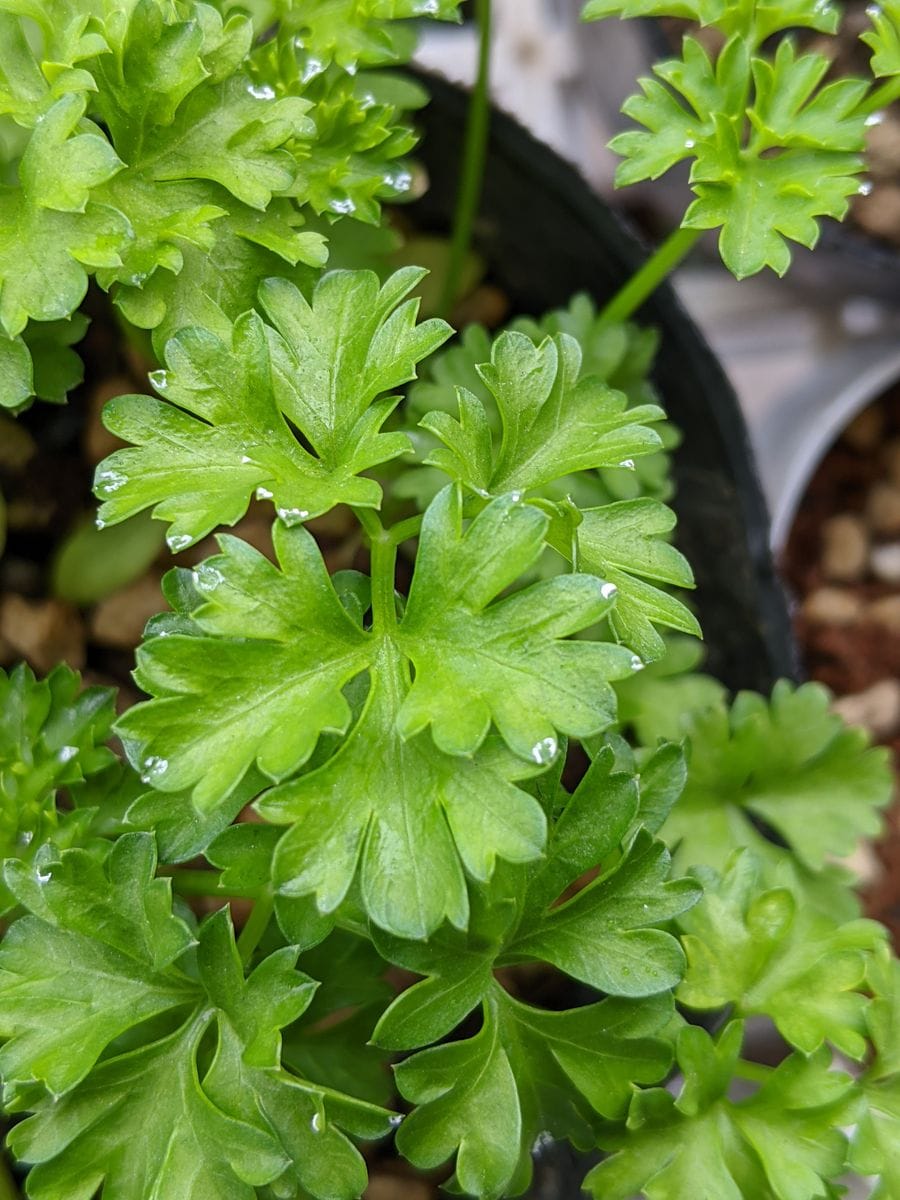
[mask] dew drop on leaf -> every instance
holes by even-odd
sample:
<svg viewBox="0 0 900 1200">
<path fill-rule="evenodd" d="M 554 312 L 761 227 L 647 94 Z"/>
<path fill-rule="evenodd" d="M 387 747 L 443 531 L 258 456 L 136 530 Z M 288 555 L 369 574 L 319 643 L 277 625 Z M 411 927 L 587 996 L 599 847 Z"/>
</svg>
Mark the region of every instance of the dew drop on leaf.
<svg viewBox="0 0 900 1200">
<path fill-rule="evenodd" d="M 617 594 L 618 590 L 617 586 L 611 582 L 602 582 L 600 589 L 601 595 L 603 598 L 608 600 L 613 598 Z"/>
<path fill-rule="evenodd" d="M 149 784 L 155 779 L 161 778 L 167 771 L 169 766 L 168 760 L 157 756 L 150 756 L 142 763 L 142 768 L 141 781 Z"/>
<path fill-rule="evenodd" d="M 192 541 L 191 535 L 183 534 L 169 534 L 166 538 L 167 545 L 172 552 L 176 553 L 188 547 Z"/>
<path fill-rule="evenodd" d="M 632 655 L 631 664 L 631 669 L 636 672 L 644 669 L 645 664 L 639 655 Z"/>
<path fill-rule="evenodd" d="M 548 765 L 553 762 L 558 752 L 558 742 L 553 736 L 542 739 L 533 746 L 531 752 L 531 756 L 534 761 L 540 765 Z"/>
<path fill-rule="evenodd" d="M 618 467 L 631 471 L 635 471 L 635 464 L 633 459 L 628 458 L 619 462 Z"/>
</svg>

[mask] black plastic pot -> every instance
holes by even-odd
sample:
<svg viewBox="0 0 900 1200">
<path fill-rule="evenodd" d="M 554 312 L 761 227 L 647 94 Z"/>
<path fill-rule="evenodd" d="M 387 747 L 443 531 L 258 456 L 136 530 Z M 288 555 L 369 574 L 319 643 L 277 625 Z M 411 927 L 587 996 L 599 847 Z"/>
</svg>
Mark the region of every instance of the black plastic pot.
<svg viewBox="0 0 900 1200">
<path fill-rule="evenodd" d="M 768 548 L 768 519 L 738 401 L 718 362 L 668 286 L 661 287 L 638 314 L 639 320 L 660 329 L 661 345 L 655 376 L 664 406 L 685 437 L 675 456 L 679 545 L 692 564 L 697 580 L 696 602 L 709 653 L 707 668 L 730 688 L 768 691 L 778 676 L 796 676 L 796 660 L 786 603 Z M 571 166 L 504 114 L 493 113 L 485 185 L 476 232 L 476 248 L 486 260 L 490 279 L 507 293 L 515 314 L 536 315 L 567 303 L 575 293 L 586 292 L 603 304 L 638 267 L 646 253 L 634 235 Z M 415 207 L 414 218 L 420 226 L 439 233 L 450 229 L 468 100 L 465 92 L 440 80 L 427 79 L 433 100 L 420 117 L 424 135 L 419 153 L 430 174 L 430 189 Z"/>
</svg>

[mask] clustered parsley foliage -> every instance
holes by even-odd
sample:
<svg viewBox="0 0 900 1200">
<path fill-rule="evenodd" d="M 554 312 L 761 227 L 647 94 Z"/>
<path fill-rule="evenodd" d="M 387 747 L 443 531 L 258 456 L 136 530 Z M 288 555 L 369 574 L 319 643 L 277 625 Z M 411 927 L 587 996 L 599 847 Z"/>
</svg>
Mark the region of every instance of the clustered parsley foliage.
<svg viewBox="0 0 900 1200">
<path fill-rule="evenodd" d="M 842 12 L 831 0 L 783 0 L 772 4 L 747 0 L 587 0 L 585 17 L 682 17 L 719 35 L 719 51 L 711 51 L 690 33 L 684 37 L 682 55 L 655 65 L 652 77 L 639 80 L 641 91 L 627 100 L 622 110 L 640 127 L 617 135 L 611 147 L 624 158 L 616 174 L 619 186 L 659 177 L 683 160 L 691 161 L 690 180 L 695 197 L 682 222 L 684 230 L 720 229 L 719 246 L 724 263 L 739 279 L 767 267 L 783 275 L 790 263 L 789 240 L 811 248 L 818 238 L 818 217 L 843 218 L 850 197 L 862 187 L 866 125 L 878 120 L 878 111 L 900 95 L 900 8 L 895 0 L 871 8 L 872 27 L 861 38 L 872 51 L 871 70 L 879 85 L 857 78 L 828 79 L 830 59 L 818 50 L 799 50 L 790 31 L 828 35 L 837 32 Z"/>
<path fill-rule="evenodd" d="M 60 400 L 77 372 L 71 350 L 89 272 L 134 325 L 155 330 L 155 395 L 120 396 L 106 406 L 106 425 L 127 443 L 97 468 L 101 524 L 151 512 L 176 553 L 241 520 L 252 498 L 272 505 L 274 559 L 223 531 L 217 553 L 165 577 L 163 612 L 148 623 L 134 675 L 146 698 L 115 719 L 113 696 L 61 666 L 40 681 L 23 665 L 0 675 L 0 1074 L 9 1148 L 31 1200 L 355 1200 L 367 1185 L 363 1145 L 394 1133 L 397 1151 L 422 1170 L 446 1168 L 450 1188 L 486 1200 L 523 1193 L 548 1138 L 604 1155 L 584 1183 L 597 1200 L 829 1200 L 848 1171 L 875 1177 L 879 1200 L 900 1196 L 900 971 L 880 926 L 862 918 L 842 859 L 876 830 L 891 789 L 886 755 L 843 726 L 816 684 L 729 699 L 698 666 L 691 568 L 673 545 L 667 451 L 678 442 L 649 380 L 655 336 L 596 312 L 589 300 L 493 334 L 474 326 L 446 349 L 450 326 L 418 313 L 422 271 L 322 270 L 328 214 L 377 222 L 379 202 L 407 189 L 415 88 L 382 70 L 410 55 L 409 17 L 454 17 L 453 0 L 280 0 L 252 5 L 5 3 L 0 17 L 0 100 L 19 133 L 0 247 L 0 375 L 12 408 L 37 394 Z M 695 226 L 724 223 L 723 254 L 736 273 L 785 264 L 782 235 L 812 241 L 811 217 L 840 207 L 856 169 L 863 84 L 819 86 L 822 70 L 783 39 L 769 62 L 761 43 L 788 26 L 832 29 L 829 6 L 628 4 L 627 14 L 667 13 L 717 25 L 729 40 L 714 64 L 694 41 L 631 108 L 649 132 L 625 135 L 626 174 L 655 174 L 697 147 Z M 310 523 L 341 505 L 356 515 L 369 569 L 331 571 Z M 876 73 L 893 85 L 900 13 L 887 6 L 869 33 Z M 746 1025 L 763 1017 L 779 1031 L 786 1055 L 775 1068 L 754 1062 Z M 528 985 L 555 980 L 572 1007 L 542 1006 Z M 811 172 L 835 182 L 827 208 L 806 193 Z M 214 900 L 202 920 L 188 900 Z M 589 17 L 620 9 L 592 0 Z"/>
</svg>

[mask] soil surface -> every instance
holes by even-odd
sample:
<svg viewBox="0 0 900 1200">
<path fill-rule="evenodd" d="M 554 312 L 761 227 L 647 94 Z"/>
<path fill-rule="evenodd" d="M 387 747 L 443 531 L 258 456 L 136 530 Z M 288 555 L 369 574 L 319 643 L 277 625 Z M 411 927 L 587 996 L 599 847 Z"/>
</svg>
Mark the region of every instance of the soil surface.
<svg viewBox="0 0 900 1200">
<path fill-rule="evenodd" d="M 859 415 L 823 459 L 803 499 L 780 567 L 796 599 L 795 630 L 809 677 L 827 685 L 837 696 L 836 707 L 848 721 L 865 726 L 875 741 L 891 748 L 896 771 L 900 765 L 900 384 Z M 868 913 L 888 925 L 900 945 L 900 801 L 888 812 L 884 837 L 876 847 L 877 857 L 857 863 L 865 882 Z"/>
</svg>

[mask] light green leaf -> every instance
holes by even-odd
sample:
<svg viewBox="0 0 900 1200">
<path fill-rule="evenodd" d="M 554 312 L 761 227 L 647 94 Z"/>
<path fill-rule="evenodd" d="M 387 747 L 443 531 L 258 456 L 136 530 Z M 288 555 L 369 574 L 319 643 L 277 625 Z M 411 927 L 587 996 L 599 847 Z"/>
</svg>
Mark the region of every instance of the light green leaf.
<svg viewBox="0 0 900 1200">
<path fill-rule="evenodd" d="M 776 685 L 770 702 L 752 693 L 741 693 L 730 711 L 714 707 L 695 717 L 688 726 L 690 745 L 688 783 L 661 833 L 674 848 L 678 866 L 703 864 L 722 869 L 735 848 L 748 844 L 764 856 L 778 853 L 755 828 L 752 817 L 759 817 L 781 835 L 804 867 L 820 872 L 828 855 L 850 855 L 860 837 L 875 835 L 881 825 L 877 810 L 887 804 L 892 786 L 883 750 L 869 749 L 867 736 L 860 729 L 848 729 L 829 709 L 829 695 L 820 685 L 808 684 L 796 689 L 784 680 Z"/>
<path fill-rule="evenodd" d="M 492 453 L 489 419 L 477 395 L 459 392 L 460 422 L 443 412 L 427 415 L 420 423 L 446 444 L 425 460 L 481 493 L 498 494 L 541 487 L 569 474 L 593 468 L 622 466 L 628 460 L 657 451 L 663 443 L 649 424 L 664 418 L 662 410 L 651 404 L 629 409 L 626 395 L 613 391 L 595 377 L 582 377 L 582 353 L 577 340 L 563 333 L 536 346 L 526 333 L 505 332 L 493 344 L 490 362 L 477 370 L 499 411 L 503 436 L 497 451 Z"/>
<path fill-rule="evenodd" d="M 434 500 L 424 519 L 414 578 L 397 642 L 415 666 L 414 682 L 400 710 L 399 729 L 407 738 L 431 725 L 436 744 L 450 754 L 470 754 L 482 743 L 492 719 L 509 747 L 523 758 L 543 766 L 557 757 L 559 732 L 583 737 L 597 732 L 612 721 L 610 680 L 629 676 L 634 670 L 633 655 L 623 647 L 597 642 L 561 640 L 595 623 L 608 612 L 611 603 L 596 580 L 586 575 L 561 576 L 538 583 L 493 604 L 489 602 L 537 561 L 547 528 L 547 517 L 512 494 L 495 500 L 463 530 L 459 494 L 448 487 Z"/>
<path fill-rule="evenodd" d="M 155 386 L 171 403 L 140 397 L 122 397 L 107 406 L 105 421 L 111 430 L 140 448 L 117 451 L 99 467 L 94 487 L 104 503 L 99 515 L 104 522 L 119 521 L 153 504 L 153 514 L 172 523 L 169 541 L 173 549 L 183 549 L 220 524 L 234 524 L 245 512 L 252 493 L 272 499 L 280 516 L 291 525 L 320 514 L 341 503 L 378 507 L 382 498 L 379 484 L 360 473 L 405 451 L 409 443 L 403 434 L 378 432 L 397 401 L 375 398 L 414 375 L 416 362 L 444 340 L 447 326 L 435 320 L 416 326 L 416 301 L 397 305 L 421 276 L 415 270 L 398 272 L 382 289 L 373 273 L 335 272 L 322 278 L 310 303 L 286 280 L 269 280 L 262 289 L 262 300 L 278 331 L 265 327 L 257 313 L 248 313 L 236 320 L 227 342 L 203 328 L 184 330 L 168 343 L 167 369 L 154 377 Z M 288 421 L 309 439 L 315 454 L 302 447 Z M 361 325 L 355 313 L 368 314 Z"/>
<path fill-rule="evenodd" d="M 856 1106 L 850 1077 L 829 1071 L 830 1053 L 825 1049 L 808 1059 L 796 1054 L 781 1063 L 752 1097 L 737 1103 L 728 1099 L 727 1090 L 737 1067 L 742 1035 L 741 1022 L 731 1022 L 715 1042 L 700 1027 L 685 1027 L 678 1036 L 677 1058 L 686 1078 L 678 1098 L 659 1088 L 634 1094 L 626 1127 L 620 1131 L 611 1128 L 600 1136 L 601 1147 L 613 1153 L 588 1175 L 585 1186 L 600 1200 L 631 1200 L 637 1193 L 651 1200 L 683 1200 L 688 1195 L 697 1200 L 811 1200 L 831 1194 L 829 1186 L 844 1170 L 846 1140 L 839 1127 L 852 1120 Z"/>
<path fill-rule="evenodd" d="M 705 889 L 702 903 L 679 919 L 689 967 L 677 993 L 681 1002 L 695 1009 L 720 1009 L 732 1005 L 738 1016 L 769 1015 L 789 1044 L 810 1055 L 826 1040 L 852 1059 L 861 1060 L 867 1051 L 866 1016 L 869 1003 L 864 993 L 868 958 L 883 942 L 885 930 L 875 922 L 859 920 L 841 925 L 823 916 L 792 891 L 789 876 L 780 881 L 777 870 L 766 871 L 749 851 L 737 851 L 722 878 L 709 871 L 697 871 Z"/>
<path fill-rule="evenodd" d="M 191 614 L 199 633 L 150 638 L 139 651 L 137 680 L 155 698 L 130 709 L 116 725 L 133 764 L 155 788 L 168 793 L 193 788 L 193 801 L 203 811 L 222 804 L 254 763 L 269 778 L 277 781 L 296 771 L 310 756 L 322 731 L 344 732 L 351 720 L 351 710 L 340 689 L 372 659 L 367 637 L 341 607 L 314 539 L 303 529 L 276 525 L 274 538 L 281 570 L 242 541 L 224 536 L 219 539 L 223 554 L 200 565 L 194 572 L 199 607 Z"/>
</svg>

